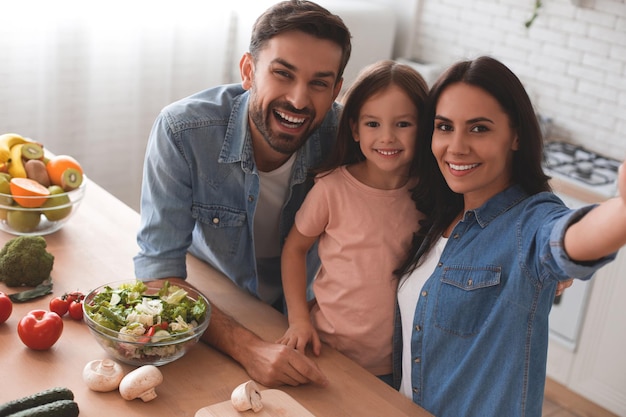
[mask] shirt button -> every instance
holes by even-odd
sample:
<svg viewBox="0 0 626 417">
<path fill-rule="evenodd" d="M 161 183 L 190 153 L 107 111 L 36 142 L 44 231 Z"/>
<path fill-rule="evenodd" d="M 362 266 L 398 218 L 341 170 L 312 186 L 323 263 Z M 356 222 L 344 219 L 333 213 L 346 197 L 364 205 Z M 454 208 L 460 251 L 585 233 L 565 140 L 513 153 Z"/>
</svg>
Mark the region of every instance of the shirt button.
<svg viewBox="0 0 626 417">
<path fill-rule="evenodd" d="M 419 332 L 420 330 L 421 332 L 421 327 L 420 325 L 416 325 L 415 328 L 415 330 Z"/>
<path fill-rule="evenodd" d="M 428 295 L 427 290 L 426 292 L 425 290 L 421 292 L 421 294 L 424 298 L 425 297 Z"/>
<path fill-rule="evenodd" d="M 440 267 L 443 265 L 442 261 L 441 263 L 440 261 L 437 266 Z"/>
<path fill-rule="evenodd" d="M 248 200 L 249 202 L 253 202 L 254 201 L 254 197 L 253 195 L 249 195 Z"/>
<path fill-rule="evenodd" d="M 455 239 L 459 239 L 460 235 L 458 234 L 459 233 L 455 234 L 453 238 Z"/>
<path fill-rule="evenodd" d="M 414 360 L 415 363 L 420 363 L 421 361 L 422 360 L 418 357 L 417 356 Z"/>
<path fill-rule="evenodd" d="M 467 283 L 469 285 L 467 286 L 472 286 L 473 284 L 473 280 L 470 278 Z"/>
<path fill-rule="evenodd" d="M 218 217 L 214 217 L 212 220 L 212 223 L 215 224 L 219 224 L 220 220 Z"/>
<path fill-rule="evenodd" d="M 412 389 L 413 393 L 417 394 L 419 393 L 419 389 L 418 388 L 414 388 Z"/>
</svg>

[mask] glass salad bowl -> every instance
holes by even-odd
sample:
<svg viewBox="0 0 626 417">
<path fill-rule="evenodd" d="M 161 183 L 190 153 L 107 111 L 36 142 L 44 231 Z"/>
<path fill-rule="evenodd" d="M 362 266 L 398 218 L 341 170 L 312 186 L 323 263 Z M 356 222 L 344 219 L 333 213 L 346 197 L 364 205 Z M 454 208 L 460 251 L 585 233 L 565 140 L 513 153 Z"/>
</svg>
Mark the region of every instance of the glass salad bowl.
<svg viewBox="0 0 626 417">
<path fill-rule="evenodd" d="M 103 349 L 113 358 L 124 363 L 137 366 L 147 365 L 162 366 L 180 358 L 197 343 L 209 324 L 211 310 L 208 300 L 196 290 L 188 286 L 179 284 L 171 284 L 166 280 L 158 280 L 146 282 L 131 280 L 109 283 L 94 289 L 87 294 L 83 302 L 84 318 L 91 333 Z"/>
</svg>

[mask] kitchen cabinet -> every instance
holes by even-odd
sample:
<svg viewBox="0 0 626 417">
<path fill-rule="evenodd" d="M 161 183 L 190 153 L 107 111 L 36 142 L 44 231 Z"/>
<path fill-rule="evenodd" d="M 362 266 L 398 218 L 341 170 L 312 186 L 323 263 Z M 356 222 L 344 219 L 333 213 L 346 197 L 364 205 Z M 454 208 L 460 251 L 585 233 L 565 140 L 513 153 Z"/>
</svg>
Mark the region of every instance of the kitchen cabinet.
<svg viewBox="0 0 626 417">
<path fill-rule="evenodd" d="M 621 249 L 616 260 L 599 270 L 594 277 L 586 315 L 583 322 L 577 348 L 573 351 L 555 341 L 551 340 L 549 345 L 547 371 L 548 376 L 591 401 L 620 416 L 626 416 L 626 356 L 626 326 L 624 322 L 626 315 L 626 249 Z"/>
</svg>

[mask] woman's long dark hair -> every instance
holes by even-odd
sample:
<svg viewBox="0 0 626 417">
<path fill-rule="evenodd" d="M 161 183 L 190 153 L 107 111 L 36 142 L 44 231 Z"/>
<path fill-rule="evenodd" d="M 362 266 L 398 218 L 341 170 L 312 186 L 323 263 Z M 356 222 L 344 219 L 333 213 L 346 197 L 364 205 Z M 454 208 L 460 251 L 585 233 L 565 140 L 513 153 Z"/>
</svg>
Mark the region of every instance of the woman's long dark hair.
<svg viewBox="0 0 626 417">
<path fill-rule="evenodd" d="M 441 94 L 449 85 L 460 82 L 480 88 L 496 99 L 508 116 L 512 128 L 516 131 L 519 141 L 519 148 L 513 155 L 512 183 L 520 185 L 529 195 L 551 190 L 548 182 L 549 178 L 542 170 L 543 139 L 535 112 L 530 99 L 518 77 L 506 66 L 494 58 L 484 56 L 473 60 L 458 62 L 442 74 L 430 90 L 424 119 L 420 124 L 426 128 L 420 130 L 421 137 L 417 141 L 416 161 L 419 183 L 413 191 L 412 196 L 418 209 L 427 216 L 414 238 L 408 258 L 397 272 L 401 274 L 409 273 L 418 266 L 422 255 L 428 252 L 447 227 L 464 208 L 463 195 L 453 192 L 448 186 L 439 168 L 431 149 L 432 138 L 436 108 Z"/>
</svg>

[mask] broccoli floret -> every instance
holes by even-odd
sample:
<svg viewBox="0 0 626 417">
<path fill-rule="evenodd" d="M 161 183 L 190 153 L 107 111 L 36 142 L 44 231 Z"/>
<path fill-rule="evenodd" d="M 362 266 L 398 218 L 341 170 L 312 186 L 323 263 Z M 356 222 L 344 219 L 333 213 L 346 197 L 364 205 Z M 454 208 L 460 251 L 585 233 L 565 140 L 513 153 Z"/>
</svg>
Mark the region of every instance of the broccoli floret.
<svg viewBox="0 0 626 417">
<path fill-rule="evenodd" d="M 9 240 L 0 251 L 0 280 L 10 287 L 24 286 L 35 287 L 41 283 L 49 277 L 53 266 L 54 256 L 46 250 L 47 244 L 45 240 L 42 236 L 20 236 Z"/>
</svg>

